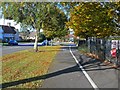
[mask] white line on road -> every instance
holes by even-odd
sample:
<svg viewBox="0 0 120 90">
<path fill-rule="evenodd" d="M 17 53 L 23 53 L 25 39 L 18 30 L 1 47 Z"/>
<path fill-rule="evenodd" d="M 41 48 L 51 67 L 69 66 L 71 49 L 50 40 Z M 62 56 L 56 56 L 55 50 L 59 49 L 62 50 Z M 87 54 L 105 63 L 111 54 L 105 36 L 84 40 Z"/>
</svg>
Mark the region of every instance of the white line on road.
<svg viewBox="0 0 120 90">
<path fill-rule="evenodd" d="M 79 67 L 82 71 L 83 73 L 86 77 L 92 86 L 95 90 L 99 90 L 99 89 L 96 84 L 95 84 L 91 78 L 82 66 L 74 55 L 72 51 L 70 45 L 69 48 L 71 54 L 76 62 L 79 66 Z"/>
</svg>

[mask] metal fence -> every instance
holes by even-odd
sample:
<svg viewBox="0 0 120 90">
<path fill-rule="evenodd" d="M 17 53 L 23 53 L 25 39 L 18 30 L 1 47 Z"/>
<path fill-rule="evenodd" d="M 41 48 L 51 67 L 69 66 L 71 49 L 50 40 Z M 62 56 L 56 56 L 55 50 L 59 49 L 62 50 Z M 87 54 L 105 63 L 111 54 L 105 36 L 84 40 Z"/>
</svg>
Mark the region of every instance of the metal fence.
<svg viewBox="0 0 120 90">
<path fill-rule="evenodd" d="M 88 41 L 87 43 L 89 52 L 96 55 L 102 60 L 107 60 L 117 65 L 120 65 L 120 40 L 113 40 L 109 38 L 110 39 L 99 39 L 94 37 L 90 37 L 89 36 Z"/>
</svg>

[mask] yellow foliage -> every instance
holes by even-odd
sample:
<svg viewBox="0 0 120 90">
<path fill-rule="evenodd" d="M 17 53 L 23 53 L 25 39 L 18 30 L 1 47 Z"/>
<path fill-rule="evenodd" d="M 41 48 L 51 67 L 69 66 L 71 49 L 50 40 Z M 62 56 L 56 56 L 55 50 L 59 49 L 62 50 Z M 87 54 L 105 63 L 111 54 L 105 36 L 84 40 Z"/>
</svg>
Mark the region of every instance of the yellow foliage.
<svg viewBox="0 0 120 90">
<path fill-rule="evenodd" d="M 98 31 L 97 27 L 96 29 L 95 27 L 94 31 Z"/>
</svg>

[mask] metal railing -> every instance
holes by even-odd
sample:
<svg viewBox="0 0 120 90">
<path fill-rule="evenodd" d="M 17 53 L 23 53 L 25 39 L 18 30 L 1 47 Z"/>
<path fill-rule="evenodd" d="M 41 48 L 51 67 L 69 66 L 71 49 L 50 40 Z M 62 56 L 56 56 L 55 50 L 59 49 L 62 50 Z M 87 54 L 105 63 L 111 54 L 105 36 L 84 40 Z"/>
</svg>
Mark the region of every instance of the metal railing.
<svg viewBox="0 0 120 90">
<path fill-rule="evenodd" d="M 107 60 L 117 65 L 120 65 L 120 40 L 113 40 L 109 38 L 110 39 L 102 39 L 93 37 L 89 37 L 87 43 L 89 52 L 96 55 L 102 60 Z"/>
</svg>

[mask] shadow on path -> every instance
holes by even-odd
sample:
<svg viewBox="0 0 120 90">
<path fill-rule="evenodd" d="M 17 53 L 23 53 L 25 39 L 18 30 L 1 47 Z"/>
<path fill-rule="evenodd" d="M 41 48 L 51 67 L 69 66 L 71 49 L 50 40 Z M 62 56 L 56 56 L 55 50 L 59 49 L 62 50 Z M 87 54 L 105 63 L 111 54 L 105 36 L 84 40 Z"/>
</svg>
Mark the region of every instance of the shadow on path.
<svg viewBox="0 0 120 90">
<path fill-rule="evenodd" d="M 46 79 L 54 77 L 60 75 L 74 72 L 81 71 L 78 66 L 79 65 L 76 65 L 65 69 L 50 73 L 45 75 L 34 77 L 21 80 L 10 82 L 5 83 L 1 84 L 0 85 L 1 86 L 3 87 L 0 87 L 1 88 L 5 88 L 17 85 L 27 83 L 34 81 Z M 110 69 L 114 69 L 111 67 L 103 68 L 101 67 L 96 69 L 97 66 L 98 68 L 98 64 L 88 65 L 87 66 L 86 68 L 84 65 L 88 64 L 91 64 L 89 62 L 87 63 L 82 64 L 85 69 L 87 71 L 103 70 Z M 90 68 L 91 66 L 92 68 L 93 69 Z"/>
</svg>

